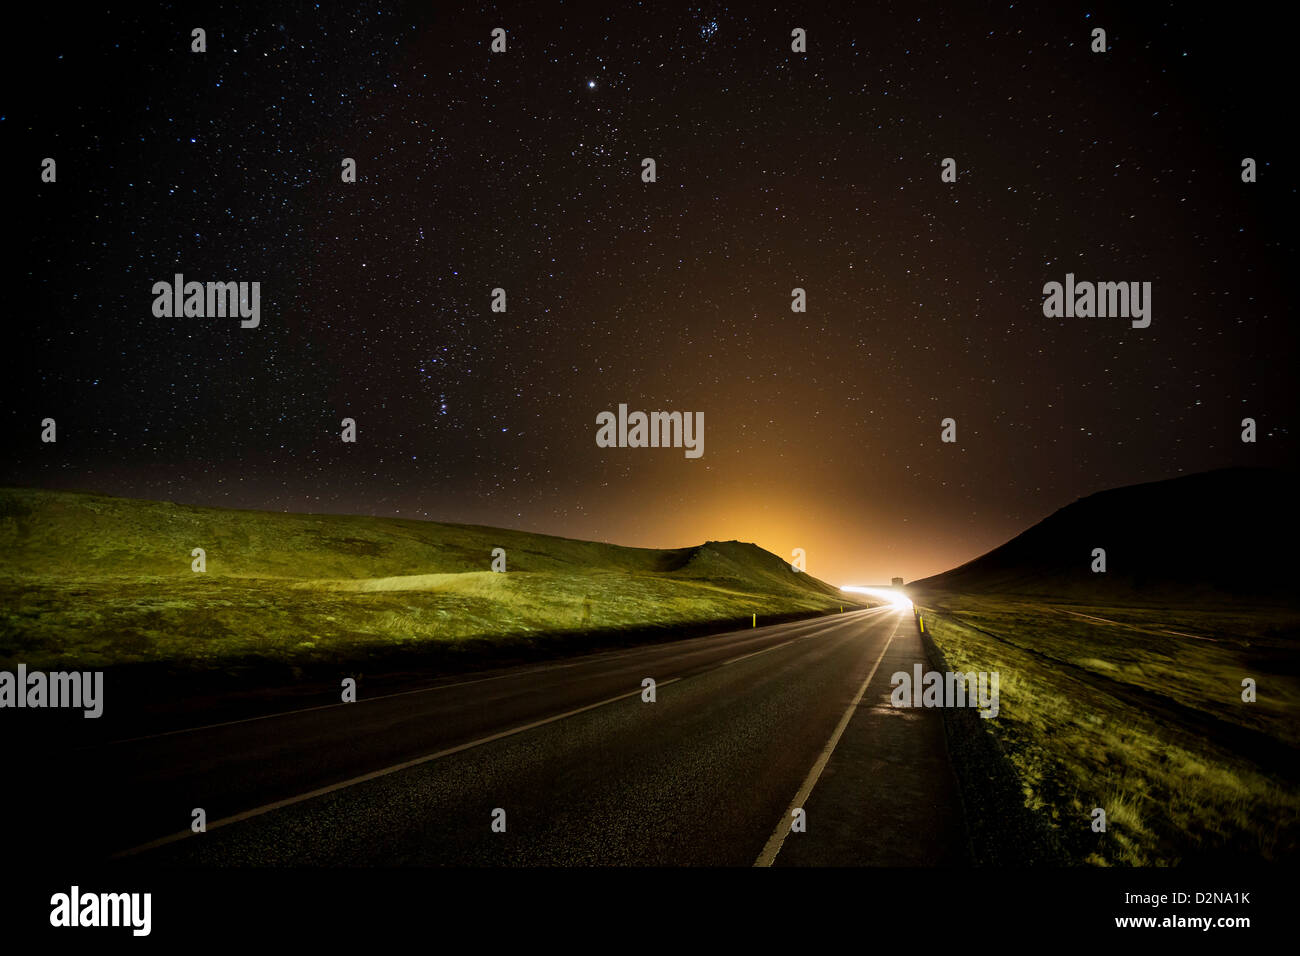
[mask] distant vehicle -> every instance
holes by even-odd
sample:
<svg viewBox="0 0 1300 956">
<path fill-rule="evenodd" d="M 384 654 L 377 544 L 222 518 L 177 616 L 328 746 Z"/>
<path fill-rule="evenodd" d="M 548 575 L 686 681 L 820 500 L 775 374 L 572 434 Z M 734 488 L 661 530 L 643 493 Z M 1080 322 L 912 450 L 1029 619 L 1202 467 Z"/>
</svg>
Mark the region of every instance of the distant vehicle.
<svg viewBox="0 0 1300 956">
<path fill-rule="evenodd" d="M 902 587 L 904 584 L 904 579 L 901 577 L 893 577 L 891 580 L 891 587 Z"/>
</svg>

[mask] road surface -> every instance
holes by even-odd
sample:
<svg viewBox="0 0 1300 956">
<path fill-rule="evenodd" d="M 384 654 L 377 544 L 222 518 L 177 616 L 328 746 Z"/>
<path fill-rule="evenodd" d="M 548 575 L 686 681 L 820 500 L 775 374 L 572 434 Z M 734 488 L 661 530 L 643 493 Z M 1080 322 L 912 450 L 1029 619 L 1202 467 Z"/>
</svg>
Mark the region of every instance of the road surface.
<svg viewBox="0 0 1300 956">
<path fill-rule="evenodd" d="M 112 858 L 122 865 L 930 865 L 968 862 L 967 844 L 939 711 L 890 708 L 890 675 L 925 659 L 911 613 L 887 606 L 466 677 L 414 691 L 154 736 L 87 746 L 57 762 L 74 778 L 46 775 L 45 809 L 77 859 Z M 207 833 L 191 832 L 192 809 L 206 811 Z M 790 832 L 793 809 L 803 808 L 806 830 Z M 645 678 L 656 681 L 655 702 L 643 701 Z"/>
</svg>

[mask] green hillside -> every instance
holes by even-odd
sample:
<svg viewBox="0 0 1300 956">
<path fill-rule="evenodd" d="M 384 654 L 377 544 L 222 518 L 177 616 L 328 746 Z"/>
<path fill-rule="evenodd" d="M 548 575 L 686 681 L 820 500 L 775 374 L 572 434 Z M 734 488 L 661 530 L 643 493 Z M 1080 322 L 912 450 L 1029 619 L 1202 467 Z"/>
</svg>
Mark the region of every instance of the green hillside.
<svg viewBox="0 0 1300 956">
<path fill-rule="evenodd" d="M 162 662 L 197 668 L 223 668 L 265 661 L 296 665 L 334 661 L 363 661 L 396 649 L 437 660 L 467 649 L 522 649 L 576 638 L 582 646 L 649 631 L 671 637 L 681 630 L 741 623 L 838 609 L 844 599 L 837 589 L 791 569 L 783 560 L 753 545 L 732 541 L 671 550 L 632 548 L 501 529 L 399 519 L 238 511 L 68 492 L 0 488 L 0 667 L 22 662 L 34 667 Z M 492 551 L 505 549 L 507 573 L 491 572 Z M 206 551 L 206 573 L 191 570 L 193 548 Z"/>
</svg>

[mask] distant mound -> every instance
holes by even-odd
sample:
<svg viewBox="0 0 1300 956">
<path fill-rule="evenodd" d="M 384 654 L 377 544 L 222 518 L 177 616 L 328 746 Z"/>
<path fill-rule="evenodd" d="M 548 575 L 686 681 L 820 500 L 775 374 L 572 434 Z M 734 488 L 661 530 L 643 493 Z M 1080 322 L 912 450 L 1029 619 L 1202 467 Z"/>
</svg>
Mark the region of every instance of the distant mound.
<svg viewBox="0 0 1300 956">
<path fill-rule="evenodd" d="M 712 542 L 689 549 L 687 558 L 675 572 L 681 576 L 716 581 L 730 581 L 752 587 L 756 586 L 775 591 L 814 591 L 843 597 L 839 588 L 829 585 L 803 572 L 795 572 L 789 563 L 754 544 L 734 541 Z"/>
<path fill-rule="evenodd" d="M 910 583 L 909 590 L 996 593 L 1135 600 L 1226 601 L 1244 598 L 1294 604 L 1300 567 L 1296 550 L 1300 522 L 1296 475 L 1279 470 L 1242 468 L 1221 470 L 1099 492 L 1068 505 L 1000 547 L 950 571 Z M 1105 549 L 1106 573 L 1094 573 L 1091 569 L 1093 548 Z"/>
</svg>

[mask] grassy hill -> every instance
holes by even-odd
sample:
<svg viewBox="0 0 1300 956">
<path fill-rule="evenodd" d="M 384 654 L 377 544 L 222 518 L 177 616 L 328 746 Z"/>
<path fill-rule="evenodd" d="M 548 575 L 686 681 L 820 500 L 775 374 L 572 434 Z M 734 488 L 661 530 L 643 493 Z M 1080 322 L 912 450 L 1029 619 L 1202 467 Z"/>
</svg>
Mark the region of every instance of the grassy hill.
<svg viewBox="0 0 1300 956">
<path fill-rule="evenodd" d="M 648 631 L 670 636 L 690 630 L 795 615 L 837 610 L 844 600 L 838 589 L 803 574 L 757 546 L 733 541 L 667 550 L 631 548 L 500 529 L 397 519 L 236 511 L 68 492 L 0 488 L 0 666 L 96 666 L 152 662 L 191 668 L 230 668 L 271 661 L 296 667 L 317 663 L 360 662 L 398 650 L 435 662 L 497 648 L 524 650 L 562 641 L 585 647 Z M 505 549 L 507 573 L 490 571 L 494 548 Z M 193 548 L 206 550 L 206 573 L 191 570 Z"/>
<path fill-rule="evenodd" d="M 1240 468 L 1221 470 L 1100 492 L 1066 506 L 998 548 L 952 570 L 908 584 L 909 590 L 1039 595 L 1113 603 L 1117 601 L 1194 602 L 1231 602 L 1243 598 L 1288 604 L 1295 593 L 1300 564 L 1294 544 L 1300 525 L 1296 475 L 1277 470 Z M 1090 568 L 1095 547 L 1106 550 L 1107 572 L 1095 574 Z"/>
</svg>

